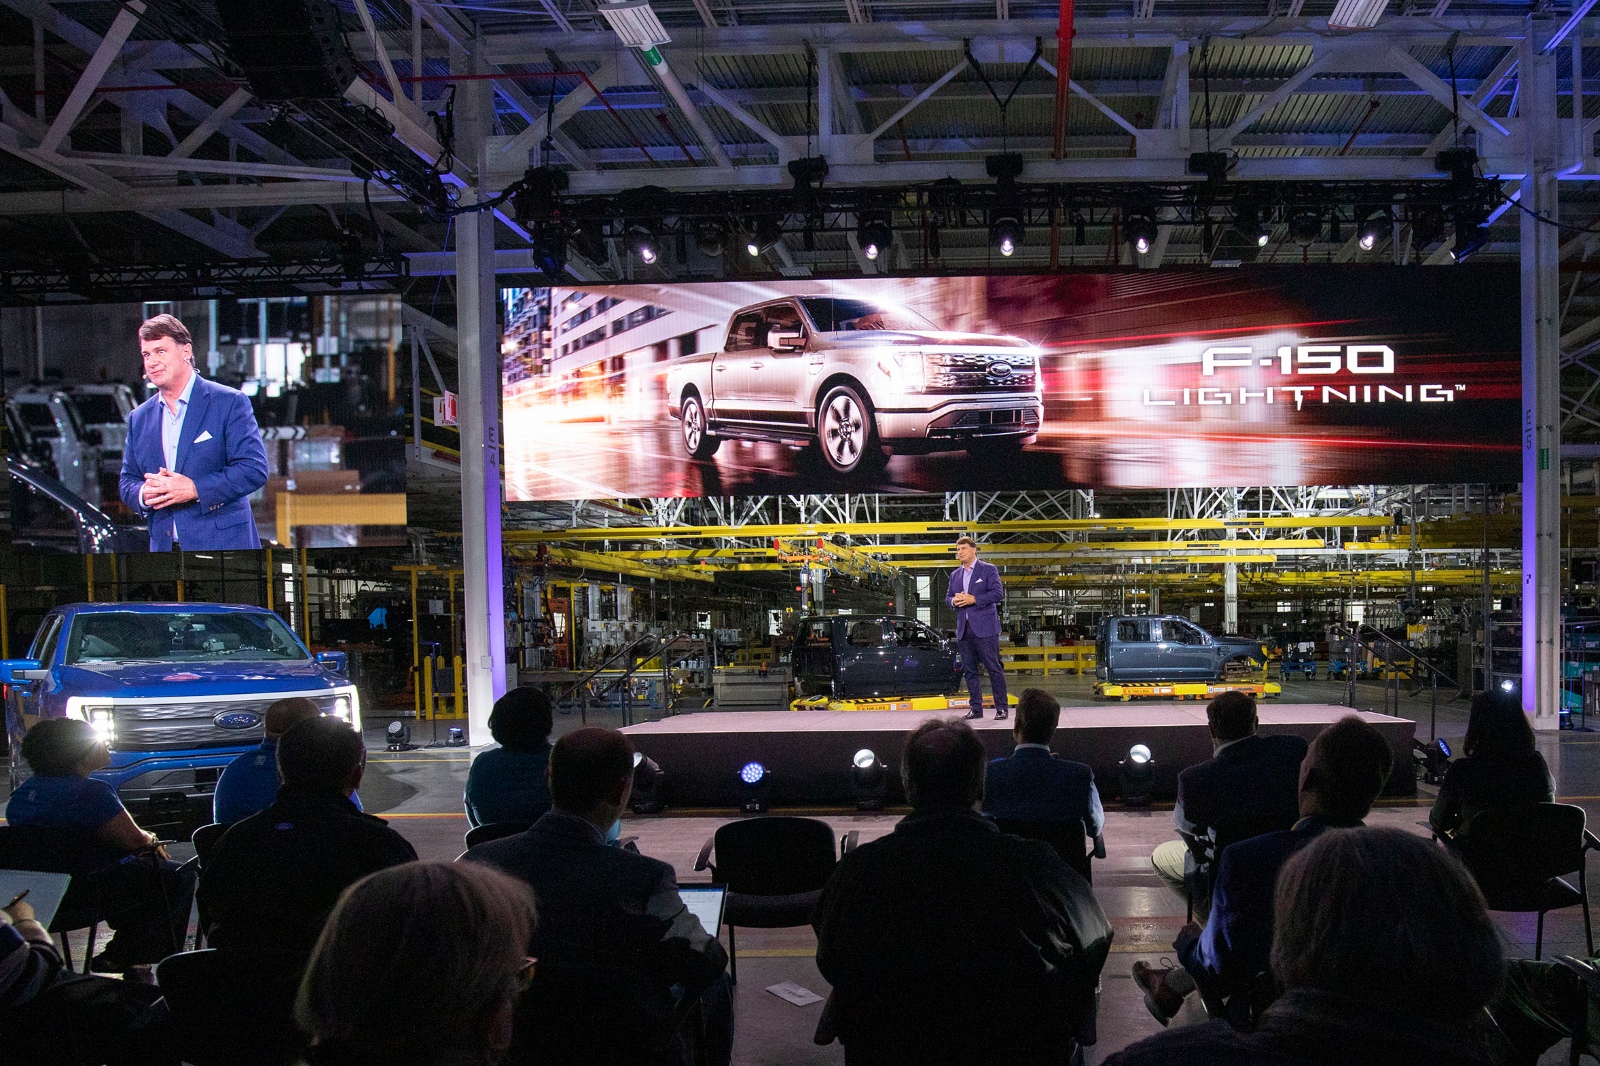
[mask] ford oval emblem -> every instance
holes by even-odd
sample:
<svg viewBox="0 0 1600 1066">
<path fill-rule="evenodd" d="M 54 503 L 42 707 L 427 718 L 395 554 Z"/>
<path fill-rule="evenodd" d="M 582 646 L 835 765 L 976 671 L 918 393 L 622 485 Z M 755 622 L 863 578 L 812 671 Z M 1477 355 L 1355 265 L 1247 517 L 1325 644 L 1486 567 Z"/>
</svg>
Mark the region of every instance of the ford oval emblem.
<svg viewBox="0 0 1600 1066">
<path fill-rule="evenodd" d="M 255 713 L 242 711 L 226 712 L 215 716 L 214 723 L 217 728 L 228 730 L 240 730 L 251 729 L 261 722 L 261 717 Z"/>
<path fill-rule="evenodd" d="M 1002 379 L 1010 377 L 1012 373 L 1012 367 L 1010 363 L 1005 361 L 996 361 L 990 363 L 987 369 L 988 376 L 997 379 Z"/>
</svg>

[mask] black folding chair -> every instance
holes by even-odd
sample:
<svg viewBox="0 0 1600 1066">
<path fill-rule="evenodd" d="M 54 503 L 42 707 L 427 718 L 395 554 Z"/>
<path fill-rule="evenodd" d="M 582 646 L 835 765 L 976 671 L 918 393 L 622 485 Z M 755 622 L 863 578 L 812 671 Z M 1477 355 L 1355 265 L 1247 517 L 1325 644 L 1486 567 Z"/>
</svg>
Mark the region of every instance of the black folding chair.
<svg viewBox="0 0 1600 1066">
<path fill-rule="evenodd" d="M 1058 822 L 1005 819 L 994 819 L 1001 832 L 1049 843 L 1065 862 L 1092 884 L 1091 857 L 1103 859 L 1107 856 L 1102 833 L 1090 838 L 1085 824 L 1080 820 Z M 1088 844 L 1092 838 L 1092 851 Z"/>
<path fill-rule="evenodd" d="M 176 1052 L 191 1066 L 289 1066 L 299 1060 L 307 1042 L 293 1022 L 293 1005 L 305 961 L 302 957 L 204 949 L 173 954 L 156 965 L 155 975 L 170 1015 Z"/>
<path fill-rule="evenodd" d="M 1197 836 L 1180 831 L 1179 835 L 1185 841 L 1196 869 L 1186 877 L 1186 921 L 1193 921 L 1197 892 L 1202 893 L 1208 910 L 1212 883 L 1217 863 L 1223 850 L 1232 844 L 1270 832 L 1282 831 L 1292 828 L 1295 820 L 1276 815 L 1267 815 L 1211 827 L 1205 836 Z"/>
<path fill-rule="evenodd" d="M 703 845 L 694 867 L 696 871 L 710 870 L 713 884 L 727 888 L 723 923 L 727 926 L 731 977 L 737 982 L 735 927 L 762 928 L 787 928 L 809 924 L 822 891 L 839 858 L 857 846 L 858 831 L 849 831 L 836 848 L 832 826 L 818 819 L 784 816 L 766 816 L 731 822 L 719 828 Z"/>
<path fill-rule="evenodd" d="M 1468 821 L 1453 838 L 1450 845 L 1475 877 L 1489 910 L 1537 913 L 1535 959 L 1541 958 L 1545 913 L 1574 906 L 1582 907 L 1588 955 L 1595 955 L 1586 879 L 1587 852 L 1600 847 L 1600 840 L 1586 829 L 1584 808 L 1571 804 L 1541 803 L 1480 812 Z M 1575 873 L 1579 884 L 1575 889 L 1564 877 Z"/>
<path fill-rule="evenodd" d="M 203 874 L 208 860 L 223 835 L 231 828 L 231 823 L 210 823 L 196 828 L 190 839 L 195 851 L 194 861 L 200 874 Z M 196 928 L 194 945 L 197 950 L 203 948 L 209 921 L 197 894 L 196 907 Z"/>
<path fill-rule="evenodd" d="M 97 898 L 90 880 L 95 873 L 115 866 L 125 856 L 119 849 L 102 843 L 83 831 L 51 829 L 5 825 L 0 827 L 0 868 L 69 874 L 73 880 L 48 930 L 59 937 L 65 970 L 74 970 L 68 933 L 82 929 L 88 931 L 81 971 L 86 973 L 100 923 L 105 922 L 112 909 Z"/>
<path fill-rule="evenodd" d="M 467 849 L 494 840 L 512 836 L 526 831 L 532 823 L 512 822 L 499 822 L 481 825 L 471 829 L 465 835 L 464 843 Z"/>
</svg>

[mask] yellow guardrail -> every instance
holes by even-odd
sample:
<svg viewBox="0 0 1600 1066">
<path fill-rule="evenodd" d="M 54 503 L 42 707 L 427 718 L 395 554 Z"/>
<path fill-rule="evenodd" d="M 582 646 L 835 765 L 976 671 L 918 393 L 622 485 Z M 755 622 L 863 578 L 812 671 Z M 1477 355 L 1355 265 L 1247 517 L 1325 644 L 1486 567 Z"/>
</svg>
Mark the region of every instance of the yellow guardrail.
<svg viewBox="0 0 1600 1066">
<path fill-rule="evenodd" d="M 1095 646 L 1091 643 L 1082 644 L 1004 649 L 999 654 L 1007 673 L 1042 672 L 1046 677 L 1052 672 L 1069 672 L 1080 676 L 1094 671 L 1097 663 Z"/>
</svg>

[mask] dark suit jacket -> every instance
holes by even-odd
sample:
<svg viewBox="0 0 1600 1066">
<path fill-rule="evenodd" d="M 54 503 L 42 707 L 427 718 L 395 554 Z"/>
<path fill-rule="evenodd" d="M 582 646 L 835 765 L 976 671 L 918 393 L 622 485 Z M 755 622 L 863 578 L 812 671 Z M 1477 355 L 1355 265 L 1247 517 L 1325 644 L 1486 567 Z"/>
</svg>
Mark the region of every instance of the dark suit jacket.
<svg viewBox="0 0 1600 1066">
<path fill-rule="evenodd" d="M 1094 833 L 1091 793 L 1095 786 L 1092 769 L 1085 764 L 1060 758 L 1041 748 L 1018 747 L 1011 756 L 993 761 L 988 765 L 982 810 L 985 815 L 995 819 L 1036 822 L 1083 822 L 1089 835 Z"/>
<path fill-rule="evenodd" d="M 196 375 L 182 426 L 174 471 L 192 479 L 199 498 L 186 504 L 152 511 L 141 499 L 145 473 L 156 473 L 166 464 L 162 444 L 162 400 L 157 393 L 131 412 L 120 480 L 120 496 L 129 509 L 148 518 L 151 551 L 169 551 L 175 539 L 186 550 L 258 549 L 260 545 L 248 497 L 267 483 L 268 460 L 249 399 L 238 391 Z"/>
<path fill-rule="evenodd" d="M 1087 883 L 1045 843 L 1003 834 L 972 810 L 913 810 L 888 836 L 861 846 L 841 860 L 825 888 L 815 918 L 818 969 L 833 986 L 839 1033 L 852 1063 L 1063 1063 L 1082 1024 L 1092 1021 L 1095 988 L 1113 933 Z"/>
<path fill-rule="evenodd" d="M 1298 820 L 1298 771 L 1307 751 L 1307 742 L 1299 736 L 1265 736 L 1258 733 L 1231 743 L 1211 759 L 1183 770 L 1178 777 L 1177 813 L 1180 830 L 1184 829 L 1184 819 L 1194 827 L 1193 836 L 1205 836 L 1208 830 L 1218 830 L 1224 836 L 1236 836 L 1232 827 L 1249 826 L 1257 832 L 1288 829 Z"/>
<path fill-rule="evenodd" d="M 584 819 L 553 809 L 524 833 L 478 845 L 467 852 L 464 860 L 487 863 L 533 886 L 540 920 L 528 953 L 539 960 L 535 980 L 519 1014 L 517 1062 L 568 1063 L 642 1063 L 679 1061 L 682 1050 L 671 1039 L 671 1020 L 676 1003 L 673 985 L 696 996 L 724 972 L 727 952 L 684 906 L 670 864 L 605 844 L 603 833 Z"/>
<path fill-rule="evenodd" d="M 1001 631 L 997 606 L 1004 601 L 1004 590 L 997 567 L 980 559 L 973 564 L 969 588 L 962 589 L 962 568 L 958 566 L 951 573 L 947 584 L 946 603 L 953 607 L 952 598 L 959 592 L 968 591 L 977 601 L 971 606 L 956 608 L 956 636 L 997 637 Z"/>
<path fill-rule="evenodd" d="M 418 858 L 412 846 L 382 819 L 362 813 L 340 792 L 306 792 L 284 785 L 272 806 L 235 824 L 220 838 L 207 862 L 196 893 L 211 925 L 207 936 L 212 947 L 257 953 L 308 957 L 329 913 L 345 888 L 370 873 Z"/>
<path fill-rule="evenodd" d="M 1291 830 L 1269 833 L 1236 843 L 1223 849 L 1213 880 L 1211 909 L 1202 936 L 1179 949 L 1179 958 L 1206 994 L 1224 998 L 1248 991 L 1258 974 L 1269 970 L 1275 887 L 1279 873 L 1290 858 L 1330 825 L 1317 817 L 1301 819 Z"/>
</svg>

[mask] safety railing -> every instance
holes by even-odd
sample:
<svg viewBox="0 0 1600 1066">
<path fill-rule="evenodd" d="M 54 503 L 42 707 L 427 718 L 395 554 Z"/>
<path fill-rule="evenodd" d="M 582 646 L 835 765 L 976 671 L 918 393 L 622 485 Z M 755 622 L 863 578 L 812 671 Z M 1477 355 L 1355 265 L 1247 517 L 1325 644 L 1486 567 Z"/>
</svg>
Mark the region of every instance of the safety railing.
<svg viewBox="0 0 1600 1066">
<path fill-rule="evenodd" d="M 1426 684 L 1430 692 L 1430 742 L 1436 739 L 1436 721 L 1438 694 L 1441 681 L 1449 689 L 1455 689 L 1451 699 L 1459 698 L 1464 692 L 1459 681 L 1445 673 L 1418 652 L 1369 625 L 1336 624 L 1329 627 L 1329 634 L 1344 644 L 1346 652 L 1346 705 L 1353 708 L 1356 703 L 1358 648 L 1380 664 L 1380 679 L 1384 696 L 1384 713 L 1399 716 L 1401 671 L 1410 671 L 1410 680 L 1417 683 L 1410 694 L 1416 696 Z"/>
</svg>

